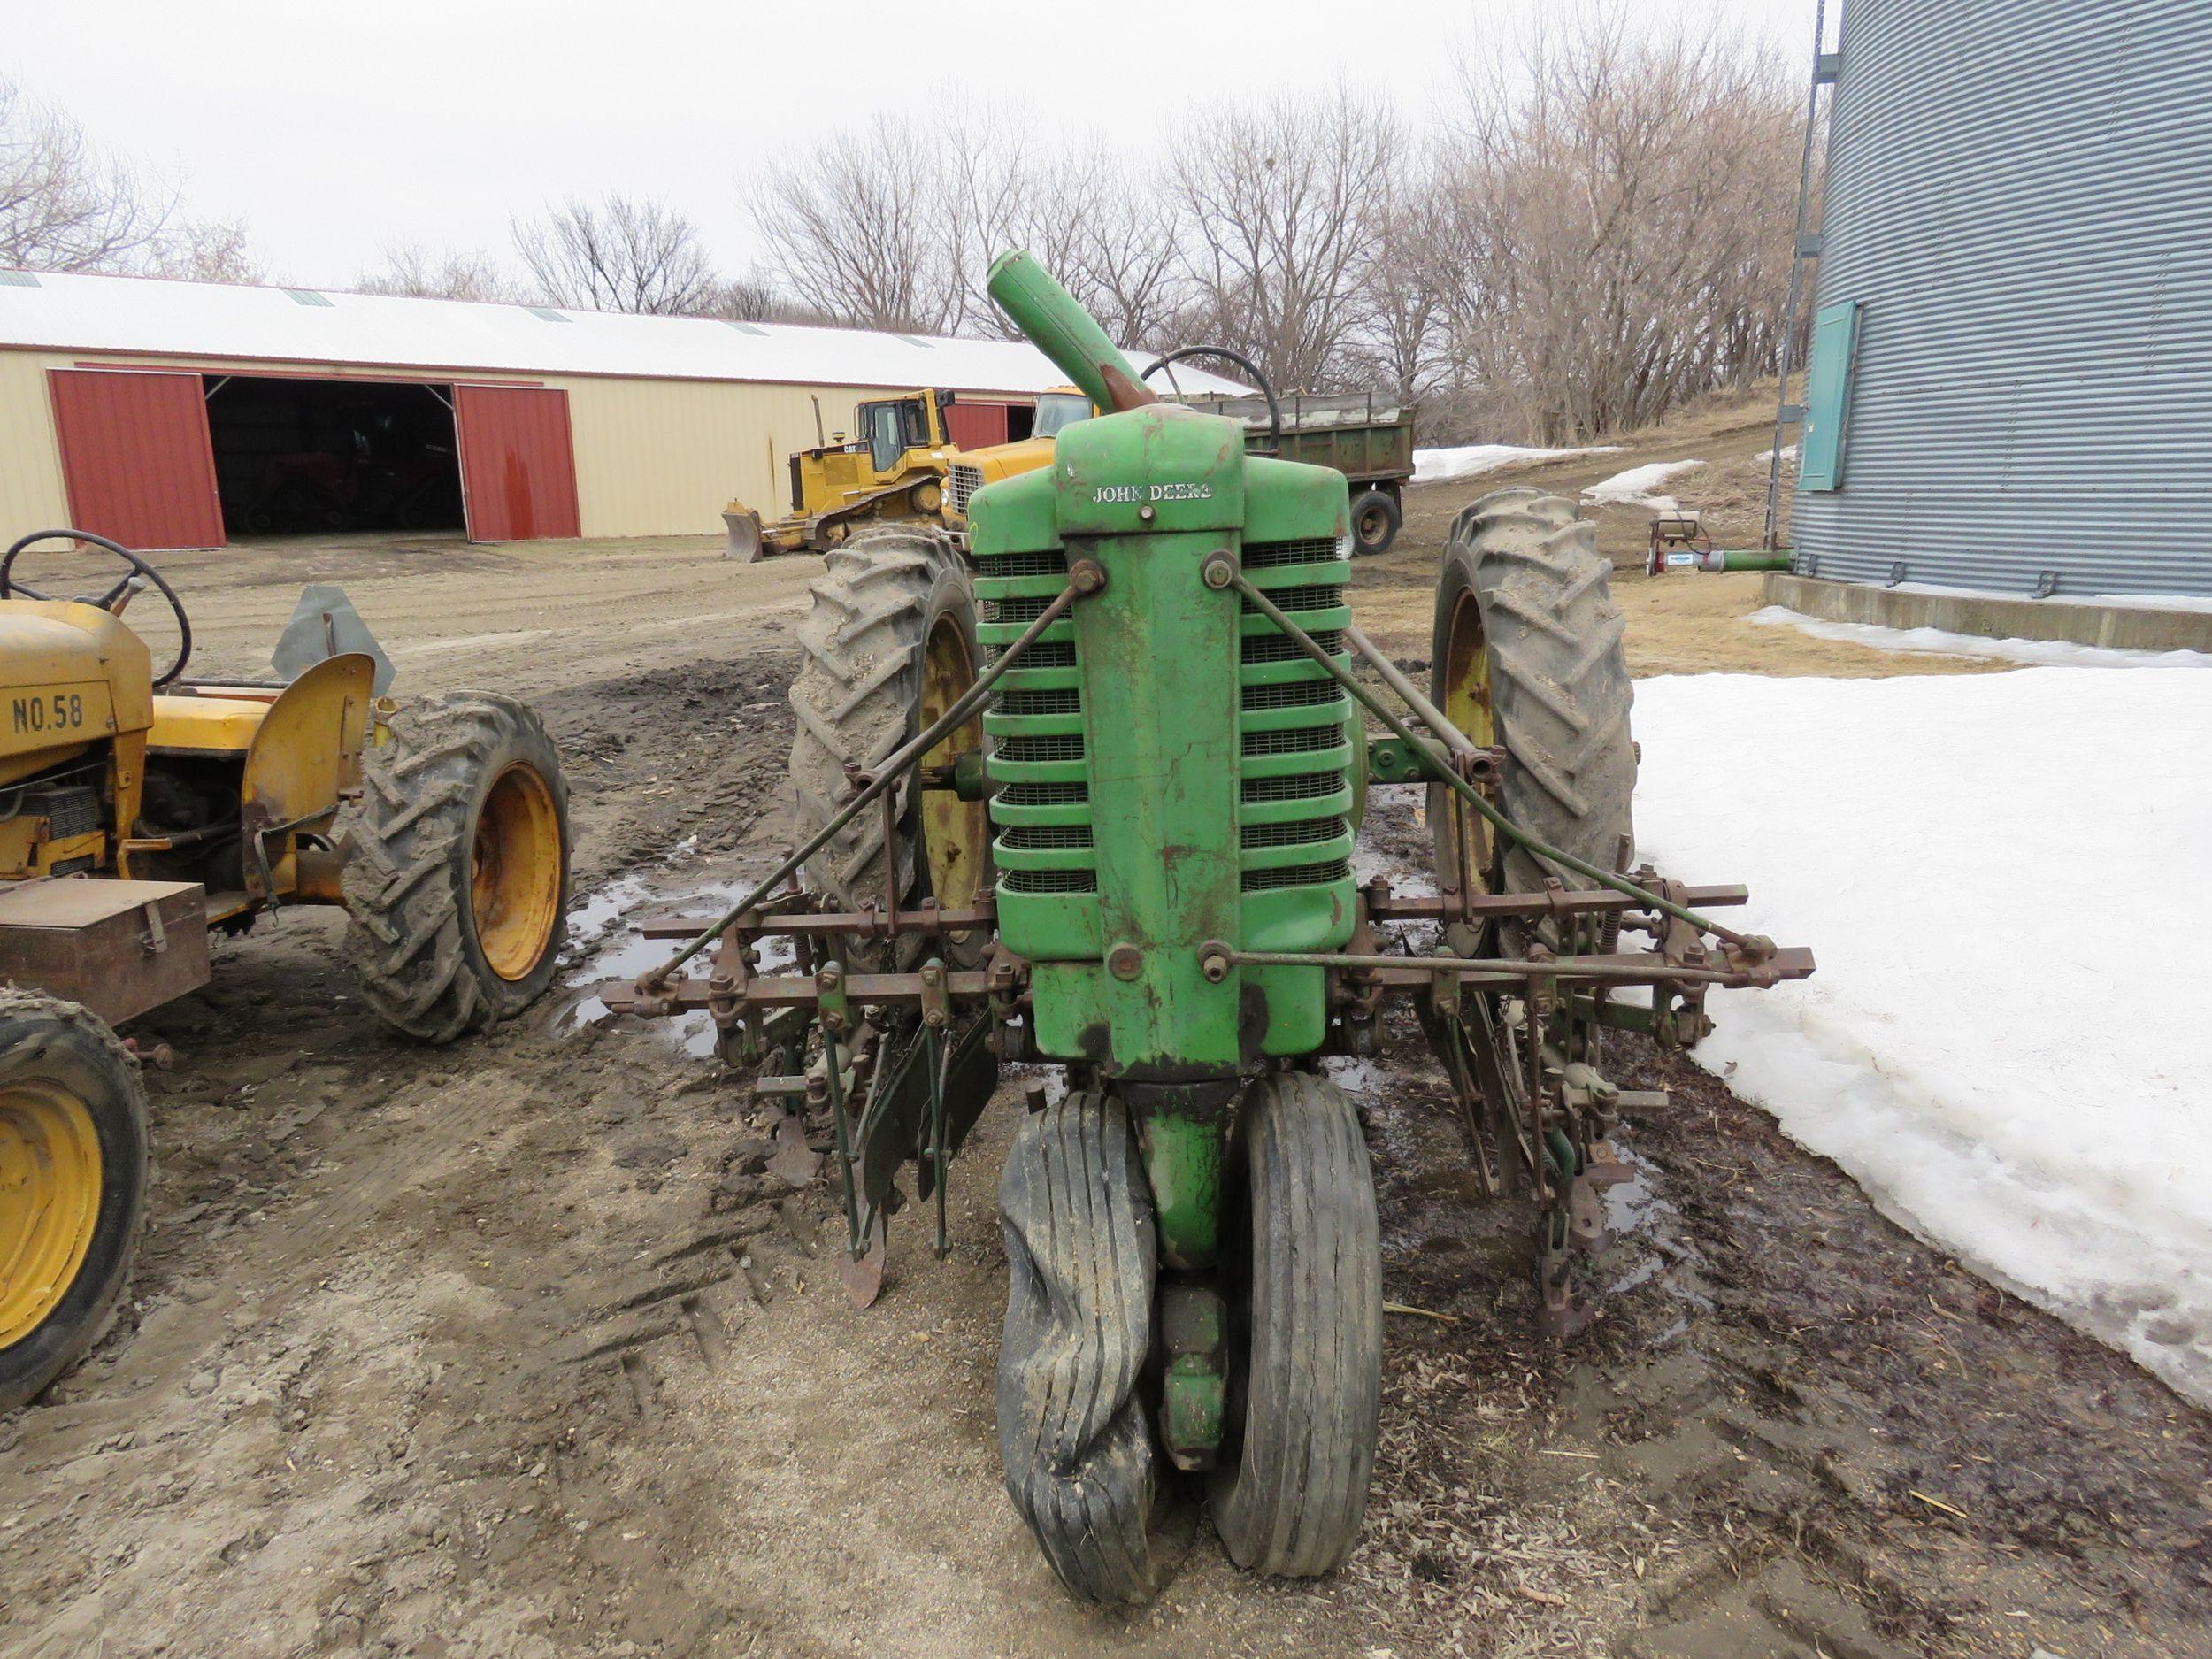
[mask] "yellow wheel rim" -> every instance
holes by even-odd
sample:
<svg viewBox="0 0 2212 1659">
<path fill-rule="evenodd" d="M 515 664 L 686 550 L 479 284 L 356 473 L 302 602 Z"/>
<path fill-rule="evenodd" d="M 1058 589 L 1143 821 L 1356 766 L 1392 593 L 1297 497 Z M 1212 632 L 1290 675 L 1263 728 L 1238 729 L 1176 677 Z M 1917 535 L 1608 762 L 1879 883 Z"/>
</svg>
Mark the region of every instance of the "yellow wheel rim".
<svg viewBox="0 0 2212 1659">
<path fill-rule="evenodd" d="M 495 778 L 478 818 L 472 860 L 472 904 L 479 944 L 490 968 L 504 981 L 525 979 L 542 960 L 558 918 L 562 876 L 560 825 L 550 789 L 540 773 L 526 763 L 515 763 Z"/>
<path fill-rule="evenodd" d="M 963 800 L 952 789 L 928 789 L 922 792 L 920 814 L 924 856 L 932 893 L 942 908 L 952 909 L 972 905 L 983 887 L 987 863 L 988 817 L 985 802 Z M 919 721 L 926 727 L 941 716 L 975 681 L 976 671 L 967 638 L 955 618 L 941 618 L 926 641 Z M 949 766 L 982 745 L 983 727 L 979 712 L 940 741 L 922 759 L 924 767 Z"/>
<path fill-rule="evenodd" d="M 1440 707 L 1448 721 L 1479 747 L 1490 748 L 1497 741 L 1487 647 L 1476 597 L 1471 588 L 1461 591 L 1453 611 L 1443 663 L 1444 673 Z M 1470 858 L 1464 874 L 1478 879 L 1486 876 L 1490 857 L 1489 826 L 1471 812 L 1466 815 Z"/>
<path fill-rule="evenodd" d="M 11 1346 L 31 1335 L 57 1309 L 79 1273 L 97 1228 L 102 1191 L 103 1164 L 95 1122 L 85 1103 L 65 1089 L 48 1083 L 19 1083 L 0 1090 L 0 1348 Z"/>
</svg>

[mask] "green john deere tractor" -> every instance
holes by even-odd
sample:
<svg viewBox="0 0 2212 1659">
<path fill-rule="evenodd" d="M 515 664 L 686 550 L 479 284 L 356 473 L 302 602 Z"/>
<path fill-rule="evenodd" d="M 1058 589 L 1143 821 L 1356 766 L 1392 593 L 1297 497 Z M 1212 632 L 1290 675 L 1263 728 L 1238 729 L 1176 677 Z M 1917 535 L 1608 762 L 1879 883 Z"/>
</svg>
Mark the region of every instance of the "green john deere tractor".
<svg viewBox="0 0 2212 1659">
<path fill-rule="evenodd" d="M 1408 995 L 1454 1088 L 1468 1152 L 1486 1190 L 1529 1205 L 1546 1318 L 1568 1328 L 1579 1317 L 1571 1256 L 1606 1241 L 1600 1187 L 1627 1174 L 1609 1140 L 1625 1095 L 1601 1071 L 1604 1033 L 1625 1026 L 1677 1043 L 1701 1035 L 1709 985 L 1763 986 L 1810 972 L 1810 959 L 1705 916 L 1742 889 L 1686 887 L 1632 864 L 1630 687 L 1605 565 L 1570 504 L 1523 489 L 1492 493 L 1459 516 L 1443 559 L 1427 692 L 1365 640 L 1345 606 L 1353 526 L 1341 473 L 1249 455 L 1238 422 L 1156 403 L 1093 320 L 1025 253 L 994 265 L 996 302 L 1105 413 L 1062 432 L 1050 466 L 979 490 L 965 554 L 921 526 L 860 534 L 831 553 L 803 630 L 793 764 L 803 843 L 726 916 L 655 929 L 687 944 L 609 1002 L 648 1016 L 707 1010 L 760 1098 L 784 1102 L 787 1142 L 829 1133 L 855 1298 L 876 1294 L 904 1167 L 944 1248 L 948 1168 L 1010 1064 L 1055 1068 L 1065 1088 L 1033 1081 L 998 1192 L 1010 1279 L 996 1395 L 1007 1488 L 1065 1586 L 1101 1603 L 1145 1600 L 1170 1565 L 1157 1523 L 1176 1487 L 1207 1482 L 1217 1532 L 1240 1564 L 1290 1576 L 1327 1572 L 1356 1544 L 1374 1456 L 1381 1376 L 1383 1285 L 1375 1194 L 1358 1107 L 1325 1062 L 1378 1051 L 1386 996 Z M 1356 879 L 1353 849 L 1371 789 L 1425 789 L 1437 852 L 1432 883 Z M 761 942 L 780 937 L 797 960 L 764 972 Z"/>
</svg>

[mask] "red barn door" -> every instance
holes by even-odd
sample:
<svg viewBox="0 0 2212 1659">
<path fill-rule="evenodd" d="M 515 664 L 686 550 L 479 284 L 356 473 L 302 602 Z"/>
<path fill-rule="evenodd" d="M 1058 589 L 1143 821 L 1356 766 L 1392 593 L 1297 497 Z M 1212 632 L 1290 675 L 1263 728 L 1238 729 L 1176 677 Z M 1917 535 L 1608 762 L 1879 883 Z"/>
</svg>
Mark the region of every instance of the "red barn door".
<svg viewBox="0 0 2212 1659">
<path fill-rule="evenodd" d="M 580 530 L 572 445 L 566 393 L 560 389 L 461 385 L 455 388 L 457 435 L 468 534 L 472 541 L 489 541 L 578 537 Z"/>
<path fill-rule="evenodd" d="M 90 531 L 141 551 L 226 545 L 201 375 L 196 373 L 73 369 L 50 370 L 51 400 L 73 527 Z"/>
<path fill-rule="evenodd" d="M 965 451 L 1007 442 L 1009 432 L 1009 408 L 1004 403 L 972 403 L 958 400 L 944 411 L 948 438 L 953 445 Z"/>
</svg>

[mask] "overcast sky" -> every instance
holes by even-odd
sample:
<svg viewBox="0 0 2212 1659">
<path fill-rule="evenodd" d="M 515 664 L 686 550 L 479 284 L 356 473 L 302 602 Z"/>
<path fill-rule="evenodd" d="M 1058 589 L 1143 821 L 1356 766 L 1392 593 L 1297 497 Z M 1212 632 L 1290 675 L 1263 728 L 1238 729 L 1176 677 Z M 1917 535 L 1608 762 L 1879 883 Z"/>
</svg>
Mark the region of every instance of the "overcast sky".
<svg viewBox="0 0 2212 1659">
<path fill-rule="evenodd" d="M 100 140 L 164 170 L 180 184 L 193 216 L 246 219 L 258 255 L 280 280 L 339 287 L 380 265 L 383 248 L 411 241 L 509 252 L 508 220 L 555 197 L 615 189 L 657 196 L 693 216 L 727 268 L 741 272 L 760 251 L 741 202 L 741 181 L 790 146 L 883 111 L 923 116 L 987 100 L 1023 105 L 1043 133 L 1127 132 L 1132 148 L 1151 150 L 1180 106 L 1274 90 L 1325 89 L 1340 77 L 1389 97 L 1411 123 L 1429 121 L 1454 86 L 1455 53 L 1519 28 L 1553 0 L 1121 0 L 1095 7 L 979 0 L 944 8 L 822 4 L 819 0 L 388 0 L 356 6 L 211 0 L 92 0 L 81 4 L 13 4 L 0 36 L 0 69 L 34 96 L 67 110 Z M 1815 0 L 1640 0 L 1635 10 L 1656 21 L 1717 19 L 1800 55 L 1809 51 Z"/>
</svg>

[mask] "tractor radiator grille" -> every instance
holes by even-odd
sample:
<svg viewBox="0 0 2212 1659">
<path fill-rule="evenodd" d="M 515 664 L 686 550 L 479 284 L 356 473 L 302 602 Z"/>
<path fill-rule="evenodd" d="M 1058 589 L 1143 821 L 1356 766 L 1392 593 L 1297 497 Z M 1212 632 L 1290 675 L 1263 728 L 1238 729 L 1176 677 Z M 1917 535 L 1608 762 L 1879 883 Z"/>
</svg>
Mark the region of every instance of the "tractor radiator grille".
<svg viewBox="0 0 2212 1659">
<path fill-rule="evenodd" d="M 980 598 L 978 603 L 979 621 L 985 624 L 998 623 L 1025 625 L 1037 619 L 1053 603 L 1053 595 L 1018 595 L 1002 598 Z"/>
<path fill-rule="evenodd" d="M 1084 739 L 1079 734 L 1050 734 L 1032 736 L 1009 736 L 1002 739 L 995 752 L 1007 764 L 1020 764 L 1082 760 L 1085 753 Z"/>
<path fill-rule="evenodd" d="M 1335 540 L 1328 538 L 1307 539 L 1251 544 L 1244 548 L 1240 564 L 1247 572 L 1332 561 L 1343 556 Z"/>
<path fill-rule="evenodd" d="M 1096 872 L 1090 869 L 1012 869 L 1005 872 L 1002 878 L 1007 891 L 1018 894 L 1047 895 L 1093 894 L 1097 891 Z"/>
<path fill-rule="evenodd" d="M 1330 610 L 1343 604 L 1343 586 L 1311 584 L 1283 588 L 1268 592 L 1267 597 L 1281 610 L 1293 612 Z M 1246 614 L 1257 614 L 1257 606 L 1248 598 L 1243 602 Z"/>
<path fill-rule="evenodd" d="M 1050 549 L 1026 552 L 1018 552 L 979 557 L 977 561 L 979 575 L 987 579 L 1050 575 L 1064 576 L 1069 569 L 1064 549 Z"/>
<path fill-rule="evenodd" d="M 1349 882 L 1351 785 L 1347 775 L 1348 701 L 1340 687 L 1294 642 L 1247 604 L 1239 612 L 1239 738 L 1245 775 L 1239 780 L 1240 886 L 1249 895 Z M 1084 768 L 1089 753 L 1079 729 L 1085 696 L 1071 619 L 1051 628 L 1016 664 L 991 705 L 995 852 L 1002 891 L 1010 895 L 1080 895 L 1098 892 L 1094 810 Z M 1343 544 L 1325 536 L 1246 544 L 1241 559 L 1254 583 L 1310 632 L 1325 653 L 1344 663 L 1344 595 L 1350 568 Z M 1038 549 L 976 558 L 978 607 L 985 651 L 994 657 L 1051 603 L 1051 595 L 1028 592 L 1065 574 L 1069 557 L 1062 549 Z M 951 495 L 956 511 L 964 505 L 956 468 Z"/>
<path fill-rule="evenodd" d="M 1010 826 L 1001 831 L 1000 846 L 1011 850 L 1054 850 L 1090 849 L 1093 845 L 1093 831 L 1089 824 L 1064 824 Z"/>
<path fill-rule="evenodd" d="M 1295 887 L 1317 886 L 1350 880 L 1350 867 L 1348 860 L 1335 860 L 1322 864 L 1286 866 L 1246 871 L 1241 887 L 1247 892 L 1267 891 Z"/>
<path fill-rule="evenodd" d="M 1037 690 L 1016 690 L 1001 694 L 997 705 L 999 711 L 1010 715 L 1062 715 L 1080 713 L 1080 693 L 1073 687 Z"/>
<path fill-rule="evenodd" d="M 1244 664 L 1253 665 L 1294 660 L 1310 660 L 1298 642 L 1279 633 L 1271 632 L 1248 635 L 1243 639 L 1241 657 Z M 1309 634 L 1330 655 L 1340 655 L 1344 648 L 1342 630 L 1310 630 Z"/>
<path fill-rule="evenodd" d="M 1352 834 L 1345 812 L 1352 795 L 1347 772 L 1348 700 L 1340 685 L 1294 639 L 1261 617 L 1248 599 L 1242 607 L 1240 726 L 1245 773 L 1240 784 L 1241 889 L 1249 895 L 1348 881 Z M 1253 583 L 1310 635 L 1326 655 L 1344 664 L 1344 594 L 1349 573 L 1348 549 L 1333 536 L 1246 543 L 1241 564 Z"/>
<path fill-rule="evenodd" d="M 1333 679 L 1317 679 L 1243 686 L 1240 703 L 1246 710 L 1293 707 L 1306 707 L 1341 702 L 1345 694 Z"/>
<path fill-rule="evenodd" d="M 1241 845 L 1247 849 L 1263 849 L 1310 844 L 1333 840 L 1348 833 L 1348 822 L 1340 816 L 1325 818 L 1274 823 L 1246 824 L 1241 830 Z"/>
<path fill-rule="evenodd" d="M 1244 733 L 1241 749 L 1246 757 L 1272 756 L 1333 749 L 1345 741 L 1345 727 L 1340 724 L 1316 727 L 1305 727 Z"/>
<path fill-rule="evenodd" d="M 1344 774 L 1336 771 L 1245 779 L 1242 784 L 1242 800 L 1248 805 L 1333 795 L 1345 787 Z"/>
<path fill-rule="evenodd" d="M 1072 640 L 1043 640 L 1032 644 L 1019 659 L 1019 666 L 1024 669 L 1071 668 L 1075 665 L 1075 649 Z M 992 647 L 986 649 L 987 658 L 994 663 L 1003 653 L 1000 648 Z"/>
<path fill-rule="evenodd" d="M 951 507 L 955 513 L 964 518 L 968 514 L 971 498 L 982 486 L 982 475 L 979 468 L 956 463 L 949 468 L 948 492 Z"/>
<path fill-rule="evenodd" d="M 996 798 L 1011 807 L 1088 804 L 1087 785 L 1080 782 L 1064 783 L 1009 783 L 999 791 Z"/>
</svg>

